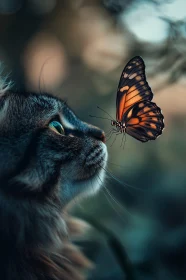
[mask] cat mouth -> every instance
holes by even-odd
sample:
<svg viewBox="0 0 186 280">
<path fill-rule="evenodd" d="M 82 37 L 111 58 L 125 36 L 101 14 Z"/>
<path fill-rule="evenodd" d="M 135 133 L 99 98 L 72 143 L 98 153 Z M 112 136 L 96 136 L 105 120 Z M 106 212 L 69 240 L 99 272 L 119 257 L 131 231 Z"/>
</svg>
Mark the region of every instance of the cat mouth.
<svg viewBox="0 0 186 280">
<path fill-rule="evenodd" d="M 103 169 L 104 171 L 103 162 L 100 161 L 96 166 L 92 166 L 91 168 L 84 170 L 84 171 L 80 176 L 80 177 L 76 179 L 76 182 L 79 182 L 87 180 L 92 178 L 99 174 L 99 172 Z"/>
<path fill-rule="evenodd" d="M 87 181 L 85 180 L 91 179 L 97 176 L 99 180 L 99 175 L 100 171 L 105 171 L 105 169 L 107 161 L 107 149 L 105 145 L 106 144 L 103 144 L 96 149 L 95 148 L 91 150 L 86 158 L 84 165 L 83 171 L 79 175 L 77 179 L 76 177 L 76 182 Z"/>
</svg>

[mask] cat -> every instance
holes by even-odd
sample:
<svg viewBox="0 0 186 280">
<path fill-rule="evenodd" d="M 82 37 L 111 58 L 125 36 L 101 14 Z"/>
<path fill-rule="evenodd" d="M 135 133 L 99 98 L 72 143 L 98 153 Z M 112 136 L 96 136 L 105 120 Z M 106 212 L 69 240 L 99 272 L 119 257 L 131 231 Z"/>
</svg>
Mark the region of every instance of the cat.
<svg viewBox="0 0 186 280">
<path fill-rule="evenodd" d="M 39 94 L 13 91 L 10 86 L 5 84 L 2 79 L 0 94 L 0 221 L 1 225 L 0 232 L 0 278 L 4 280 L 85 280 L 84 268 L 88 268 L 92 265 L 81 252 L 70 242 L 70 235 L 82 230 L 80 223 L 68 216 L 66 209 L 67 205 L 78 197 L 82 197 L 96 193 L 104 182 L 106 164 L 108 155 L 105 143 L 105 135 L 101 129 L 80 120 L 64 101 L 47 93 Z"/>
</svg>

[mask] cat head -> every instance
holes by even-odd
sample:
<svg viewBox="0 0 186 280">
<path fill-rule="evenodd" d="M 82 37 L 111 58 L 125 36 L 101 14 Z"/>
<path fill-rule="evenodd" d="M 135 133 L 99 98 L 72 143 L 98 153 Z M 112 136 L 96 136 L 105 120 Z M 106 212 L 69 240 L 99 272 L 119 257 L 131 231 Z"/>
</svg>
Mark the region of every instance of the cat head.
<svg viewBox="0 0 186 280">
<path fill-rule="evenodd" d="M 64 205 L 78 195 L 94 193 L 99 189 L 103 182 L 107 157 L 107 150 L 104 141 L 105 139 L 104 132 L 98 128 L 82 121 L 75 115 L 65 102 L 60 99 L 48 94 L 20 93 L 5 90 L 1 90 L 0 103 L 0 180 L 3 191 L 18 197 L 24 195 L 27 197 L 41 199 L 51 195 L 56 195 L 62 204 Z"/>
<path fill-rule="evenodd" d="M 84 279 L 79 269 L 88 266 L 88 262 L 83 255 L 69 244 L 68 237 L 71 232 L 64 207 L 76 198 L 97 192 L 103 184 L 107 155 L 104 132 L 98 128 L 80 120 L 73 112 L 64 101 L 49 94 L 38 94 L 12 91 L 0 81 L 0 224 L 0 244 L 1 248 L 0 259 L 0 274 L 3 279 L 48 279 Z"/>
</svg>

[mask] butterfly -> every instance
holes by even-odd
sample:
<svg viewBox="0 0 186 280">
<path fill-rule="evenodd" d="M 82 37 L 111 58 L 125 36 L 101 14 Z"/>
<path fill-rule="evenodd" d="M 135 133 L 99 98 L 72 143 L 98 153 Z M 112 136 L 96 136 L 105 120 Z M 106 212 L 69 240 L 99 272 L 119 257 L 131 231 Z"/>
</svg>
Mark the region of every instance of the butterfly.
<svg viewBox="0 0 186 280">
<path fill-rule="evenodd" d="M 145 70 L 145 65 L 143 60 L 140 56 L 136 56 L 129 61 L 125 67 L 121 75 L 117 91 L 116 106 L 116 120 L 112 120 L 111 125 L 116 127 L 118 133 L 126 133 L 138 140 L 142 142 L 146 142 L 150 140 L 154 140 L 161 134 L 164 127 L 164 117 L 162 113 L 160 108 L 155 103 L 151 101 L 153 97 L 153 94 L 149 85 L 146 79 Z"/>
</svg>

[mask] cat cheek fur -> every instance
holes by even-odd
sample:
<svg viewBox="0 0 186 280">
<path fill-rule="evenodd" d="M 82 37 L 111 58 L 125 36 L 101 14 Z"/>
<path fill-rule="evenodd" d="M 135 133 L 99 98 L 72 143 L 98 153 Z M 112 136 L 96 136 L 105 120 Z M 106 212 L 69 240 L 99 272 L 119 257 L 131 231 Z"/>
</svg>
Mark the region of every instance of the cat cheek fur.
<svg viewBox="0 0 186 280">
<path fill-rule="evenodd" d="M 63 205 L 65 205 L 76 196 L 86 196 L 97 192 L 104 180 L 104 170 L 107 159 L 107 152 L 105 144 L 102 143 L 88 137 L 81 138 L 68 136 L 68 137 L 59 135 L 49 131 L 45 131 L 37 141 L 37 151 L 31 153 L 32 157 L 29 164 L 24 168 L 20 174 L 16 176 L 13 180 L 19 187 L 19 191 L 33 191 L 37 192 L 42 190 L 46 193 L 50 192 L 56 184 L 60 185 L 60 198 Z"/>
</svg>

